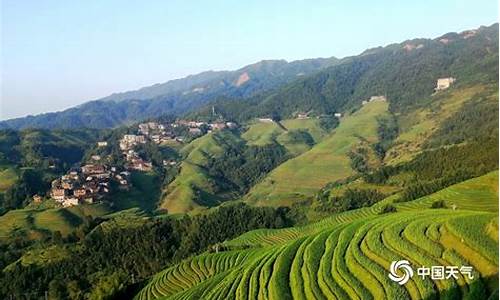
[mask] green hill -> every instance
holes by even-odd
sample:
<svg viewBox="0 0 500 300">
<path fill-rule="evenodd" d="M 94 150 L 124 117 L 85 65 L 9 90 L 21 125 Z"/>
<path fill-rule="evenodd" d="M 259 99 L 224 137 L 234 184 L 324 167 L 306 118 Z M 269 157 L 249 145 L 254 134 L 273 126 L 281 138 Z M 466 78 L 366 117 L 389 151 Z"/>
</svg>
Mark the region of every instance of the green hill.
<svg viewBox="0 0 500 300">
<path fill-rule="evenodd" d="M 308 151 L 284 163 L 271 172 L 264 180 L 251 189 L 246 197 L 247 201 L 260 205 L 276 205 L 291 204 L 295 200 L 310 196 L 329 182 L 348 177 L 356 173 L 351 166 L 351 161 L 348 154 L 357 146 L 361 146 L 365 143 L 372 144 L 378 141 L 377 131 L 378 127 L 377 119 L 387 115 L 388 104 L 384 102 L 370 102 L 352 114 L 344 117 L 332 134 Z"/>
<path fill-rule="evenodd" d="M 252 123 L 247 130 L 242 134 L 242 138 L 248 141 L 249 145 L 267 145 L 276 142 L 282 145 L 294 156 L 299 155 L 310 149 L 313 145 L 322 141 L 328 134 L 328 130 L 321 126 L 321 120 L 316 118 L 312 118 L 310 119 L 290 119 L 282 121 L 278 124 L 275 122 L 267 123 L 263 122 L 259 123 Z"/>
<path fill-rule="evenodd" d="M 0 240 L 7 240 L 16 235 L 24 235 L 33 240 L 38 239 L 45 235 L 58 231 L 64 236 L 66 236 L 74 231 L 82 223 L 85 216 L 91 216 L 95 217 L 102 216 L 110 212 L 110 209 L 103 205 L 82 205 L 74 207 L 66 208 L 36 209 L 28 208 L 11 210 L 0 217 Z"/>
<path fill-rule="evenodd" d="M 164 191 L 160 207 L 173 214 L 186 212 L 209 206 L 214 206 L 224 200 L 224 195 L 219 195 L 217 184 L 205 169 L 210 159 L 221 155 L 224 151 L 223 144 L 233 144 L 241 142 L 238 136 L 234 135 L 229 131 L 211 133 L 195 140 L 186 146 L 180 151 L 185 157 L 181 164 L 179 173 L 173 181 L 168 185 Z"/>
<path fill-rule="evenodd" d="M 169 268 L 153 277 L 145 288 L 137 295 L 135 299 L 223 299 L 229 297 L 233 299 L 263 298 L 276 299 L 373 299 L 486 298 L 498 288 L 498 242 L 497 238 L 498 210 L 498 171 L 455 185 L 424 198 L 406 203 L 394 203 L 396 213 L 380 213 L 384 206 L 394 200 L 388 199 L 373 207 L 346 212 L 304 227 L 276 230 L 260 230 L 249 232 L 225 244 L 229 251 L 202 254 Z M 456 279 L 437 281 L 415 275 L 403 287 L 388 279 L 390 261 L 408 259 L 413 267 L 439 265 L 473 266 L 473 279 L 459 274 Z M 433 201 L 444 200 L 446 205 L 457 204 L 455 208 L 431 208 Z"/>
<path fill-rule="evenodd" d="M 5 192 L 8 188 L 15 184 L 16 181 L 18 177 L 17 171 L 14 167 L 8 166 L 0 166 L 0 193 L 1 193 Z"/>
<path fill-rule="evenodd" d="M 240 195 L 230 178 L 224 178 L 224 174 L 214 172 L 214 160 L 218 162 L 227 159 L 244 160 L 250 163 L 259 159 L 248 155 L 244 157 L 249 149 L 259 150 L 281 148 L 281 152 L 286 152 L 288 157 L 296 156 L 307 151 L 317 143 L 323 140 L 328 133 L 326 129 L 322 128 L 320 119 L 292 119 L 282 121 L 280 126 L 276 123 L 255 123 L 249 124 L 247 129 L 242 133 L 235 131 L 224 130 L 210 133 L 193 141 L 182 148 L 179 152 L 185 157 L 180 166 L 180 171 L 173 181 L 165 187 L 160 207 L 168 210 L 169 213 L 182 213 L 192 211 L 196 211 L 219 204 L 225 201 L 237 199 Z M 259 152 L 262 159 L 271 158 L 268 152 Z M 242 167 L 243 176 L 256 173 Z M 228 169 L 241 167 L 232 164 Z M 260 168 L 267 166 L 261 164 Z"/>
</svg>

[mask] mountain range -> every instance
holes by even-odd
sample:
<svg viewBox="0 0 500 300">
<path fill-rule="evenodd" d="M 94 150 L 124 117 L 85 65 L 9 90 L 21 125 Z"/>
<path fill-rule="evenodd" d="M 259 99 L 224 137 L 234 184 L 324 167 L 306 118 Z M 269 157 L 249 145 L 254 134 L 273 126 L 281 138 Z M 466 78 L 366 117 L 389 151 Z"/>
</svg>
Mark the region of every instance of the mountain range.
<svg viewBox="0 0 500 300">
<path fill-rule="evenodd" d="M 58 128 L 63 129 L 88 127 L 97 128 L 108 128 L 160 116 L 165 114 L 178 115 L 195 109 L 218 97 L 228 97 L 236 99 L 244 99 L 260 92 L 270 90 L 298 78 L 307 76 L 321 69 L 335 64 L 338 60 L 333 57 L 329 58 L 308 59 L 297 61 L 288 62 L 284 60 L 266 60 L 246 66 L 235 71 L 209 71 L 164 83 L 142 88 L 138 90 L 115 94 L 59 112 L 55 112 L 13 119 L 0 122 L 0 128 L 11 128 L 15 129 L 32 128 Z"/>
</svg>

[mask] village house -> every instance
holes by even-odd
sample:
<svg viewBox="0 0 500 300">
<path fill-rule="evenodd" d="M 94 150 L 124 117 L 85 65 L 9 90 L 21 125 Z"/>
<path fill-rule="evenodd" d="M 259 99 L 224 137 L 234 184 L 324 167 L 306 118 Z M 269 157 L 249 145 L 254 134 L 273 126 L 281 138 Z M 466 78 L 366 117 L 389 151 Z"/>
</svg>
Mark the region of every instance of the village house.
<svg viewBox="0 0 500 300">
<path fill-rule="evenodd" d="M 146 140 L 144 135 L 138 135 L 128 134 L 123 136 L 123 140 L 129 143 L 146 143 Z"/>
<path fill-rule="evenodd" d="M 162 162 L 164 166 L 173 166 L 177 164 L 178 163 L 174 160 L 163 160 Z"/>
<path fill-rule="evenodd" d="M 76 197 L 82 197 L 86 195 L 86 189 L 84 188 L 78 188 L 73 190 L 73 195 Z"/>
<path fill-rule="evenodd" d="M 435 90 L 436 92 L 439 91 L 447 89 L 456 81 L 456 79 L 452 77 L 448 77 L 450 78 L 439 78 L 437 81 L 436 87 Z"/>
<path fill-rule="evenodd" d="M 64 208 L 65 207 L 75 206 L 79 204 L 79 199 L 77 198 L 66 198 L 61 201 L 61 202 Z"/>
<path fill-rule="evenodd" d="M 98 147 L 105 147 L 109 144 L 105 141 L 101 141 L 97 142 Z"/>
<path fill-rule="evenodd" d="M 104 179 L 109 179 L 111 175 L 111 173 L 109 172 L 103 172 L 105 173 L 94 174 L 93 176 L 97 179 L 103 180 Z"/>
<path fill-rule="evenodd" d="M 96 182 L 92 181 L 87 183 L 83 185 L 83 187 L 88 190 L 90 194 L 97 194 L 99 191 L 99 186 Z"/>
<path fill-rule="evenodd" d="M 177 121 L 175 122 L 177 123 L 172 124 L 172 127 L 183 126 L 189 126 L 190 122 L 186 120 L 179 120 Z"/>
<path fill-rule="evenodd" d="M 339 118 L 343 117 L 342 116 L 342 113 L 334 113 L 334 117 Z"/>
<path fill-rule="evenodd" d="M 152 141 L 158 144 L 161 143 L 162 139 L 160 135 L 152 135 L 151 138 Z"/>
<path fill-rule="evenodd" d="M 155 122 L 148 122 L 147 124 L 150 129 L 154 130 L 158 130 L 159 128 L 159 124 Z"/>
<path fill-rule="evenodd" d="M 196 128 L 189 128 L 189 133 L 195 135 L 200 135 L 202 133 L 201 129 L 194 127 Z"/>
<path fill-rule="evenodd" d="M 41 203 L 42 201 L 42 197 L 40 195 L 36 194 L 34 195 L 33 196 L 33 202 L 36 203 Z"/>
<path fill-rule="evenodd" d="M 59 186 L 60 186 L 60 182 L 61 182 L 59 178 L 54 180 L 51 182 L 51 188 L 55 188 Z"/>
<path fill-rule="evenodd" d="M 369 100 L 369 102 L 384 101 L 386 101 L 387 100 L 385 96 L 381 95 L 377 96 L 371 96 Z"/>
<path fill-rule="evenodd" d="M 62 188 L 52 188 L 50 194 L 53 199 L 58 200 L 64 200 L 67 194 L 67 190 Z"/>
<path fill-rule="evenodd" d="M 215 130 L 220 130 L 226 128 L 226 124 L 224 123 L 213 123 L 209 124 L 212 129 Z"/>
<path fill-rule="evenodd" d="M 264 123 L 270 123 L 275 122 L 270 118 L 259 118 L 258 121 Z"/>
<path fill-rule="evenodd" d="M 297 119 L 309 119 L 308 113 L 298 113 L 297 115 Z"/>
<path fill-rule="evenodd" d="M 146 137 L 143 135 L 141 135 L 125 134 L 119 143 L 119 146 L 121 150 L 127 150 L 138 144 L 145 144 L 146 142 Z"/>
<path fill-rule="evenodd" d="M 63 189 L 69 190 L 73 189 L 74 186 L 72 182 L 68 181 L 62 181 L 61 185 Z"/>
<path fill-rule="evenodd" d="M 82 199 L 84 203 L 88 204 L 92 204 L 94 201 L 95 200 L 91 197 L 87 197 Z"/>
<path fill-rule="evenodd" d="M 231 129 L 233 128 L 237 128 L 238 126 L 238 124 L 234 122 L 226 122 L 226 126 Z"/>
<path fill-rule="evenodd" d="M 105 168 L 103 165 L 95 164 L 88 164 L 81 167 L 81 169 L 83 174 L 98 174 L 103 173 L 105 172 Z"/>
<path fill-rule="evenodd" d="M 150 162 L 146 162 L 141 159 L 135 159 L 129 167 L 131 169 L 141 171 L 145 171 L 145 172 L 153 170 L 152 169 L 152 165 Z"/>
<path fill-rule="evenodd" d="M 149 127 L 147 123 L 143 123 L 138 125 L 139 129 L 139 132 L 143 134 L 148 135 L 149 133 Z"/>
<path fill-rule="evenodd" d="M 369 100 L 365 101 L 367 100 L 362 101 L 362 105 L 365 105 L 371 102 L 380 102 L 387 101 L 387 100 L 386 96 L 380 95 L 378 96 L 371 96 Z"/>
</svg>

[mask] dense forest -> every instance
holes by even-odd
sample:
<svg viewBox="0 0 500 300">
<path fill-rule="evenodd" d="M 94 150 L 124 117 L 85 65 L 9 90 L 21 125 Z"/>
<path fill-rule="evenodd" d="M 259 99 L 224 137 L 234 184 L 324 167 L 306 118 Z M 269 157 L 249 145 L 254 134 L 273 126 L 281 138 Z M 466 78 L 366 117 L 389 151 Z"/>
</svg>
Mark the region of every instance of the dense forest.
<svg viewBox="0 0 500 300">
<path fill-rule="evenodd" d="M 284 147 L 276 143 L 271 145 L 259 146 L 252 146 L 242 145 L 239 147 L 226 147 L 223 155 L 210 160 L 207 167 L 208 173 L 215 178 L 228 190 L 235 190 L 242 194 L 246 193 L 248 189 L 261 179 L 265 175 L 281 163 L 287 160 L 289 155 Z"/>
</svg>

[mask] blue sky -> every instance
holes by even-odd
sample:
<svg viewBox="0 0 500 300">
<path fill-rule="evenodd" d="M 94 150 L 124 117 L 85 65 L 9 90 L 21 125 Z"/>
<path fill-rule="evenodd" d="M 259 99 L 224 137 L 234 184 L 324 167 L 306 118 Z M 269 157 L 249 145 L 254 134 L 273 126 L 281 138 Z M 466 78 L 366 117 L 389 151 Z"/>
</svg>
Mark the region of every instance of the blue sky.
<svg viewBox="0 0 500 300">
<path fill-rule="evenodd" d="M 151 1 L 83 0 L 79 1 L 33 0 L 1 0 L 1 96 L 0 119 L 63 109 L 116 92 L 130 90 L 207 70 L 235 69 L 263 59 L 284 59 L 291 60 L 316 57 L 341 57 L 358 54 L 365 49 L 417 37 L 435 37 L 450 31 L 460 31 L 497 22 L 497 0 L 456 1 L 405 1 L 397 0 L 361 1 L 259 1 Z"/>
</svg>

